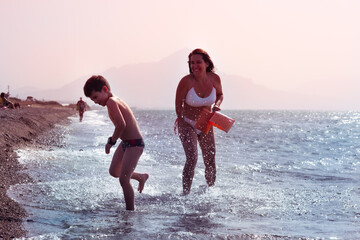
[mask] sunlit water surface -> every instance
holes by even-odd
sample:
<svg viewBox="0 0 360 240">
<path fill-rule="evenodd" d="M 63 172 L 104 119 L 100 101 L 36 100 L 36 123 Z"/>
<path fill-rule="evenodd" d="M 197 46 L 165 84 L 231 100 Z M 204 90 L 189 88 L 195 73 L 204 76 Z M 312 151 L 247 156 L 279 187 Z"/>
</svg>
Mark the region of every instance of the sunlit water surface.
<svg viewBox="0 0 360 240">
<path fill-rule="evenodd" d="M 87 111 L 81 123 L 76 116 L 70 118 L 71 124 L 64 126 L 57 126 L 56 131 L 62 133 L 61 144 L 37 149 L 23 149 L 18 152 L 20 162 L 26 166 L 26 172 L 33 178 L 35 183 L 14 185 L 8 193 L 23 205 L 30 216 L 23 222 L 30 239 L 360 239 L 360 112 L 258 111 L 223 111 L 237 120 L 229 134 L 215 129 L 217 147 L 217 179 L 215 187 L 207 188 L 204 176 L 204 165 L 200 154 L 190 196 L 182 196 L 181 178 L 185 157 L 178 135 L 174 135 L 173 126 L 175 115 L 173 111 L 135 110 L 146 144 L 145 151 L 138 164 L 137 171 L 150 173 L 150 177 L 142 194 L 135 193 L 136 211 L 126 212 L 122 192 L 118 180 L 107 174 L 112 156 L 104 154 L 104 144 L 114 128 L 107 117 L 106 111 Z M 132 182 L 136 190 L 138 182 Z"/>
</svg>

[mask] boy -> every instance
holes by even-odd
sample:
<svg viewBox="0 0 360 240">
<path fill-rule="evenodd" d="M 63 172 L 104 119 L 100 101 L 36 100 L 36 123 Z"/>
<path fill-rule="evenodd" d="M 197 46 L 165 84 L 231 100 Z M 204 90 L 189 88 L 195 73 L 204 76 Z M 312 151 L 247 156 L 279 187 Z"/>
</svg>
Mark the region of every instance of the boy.
<svg viewBox="0 0 360 240">
<path fill-rule="evenodd" d="M 115 151 L 109 170 L 110 175 L 119 179 L 124 195 L 126 206 L 126 210 L 134 210 L 134 191 L 130 183 L 130 179 L 134 179 L 139 182 L 138 191 L 141 193 L 149 176 L 147 173 L 143 174 L 135 172 L 134 171 L 145 146 L 138 124 L 129 106 L 124 101 L 112 94 L 109 84 L 103 76 L 95 75 L 88 79 L 84 86 L 84 90 L 85 96 L 89 97 L 95 103 L 107 107 L 109 116 L 115 127 L 113 134 L 108 139 L 105 149 L 106 154 L 109 154 L 111 147 L 116 144 L 117 139 L 120 138 L 122 141 Z"/>
</svg>

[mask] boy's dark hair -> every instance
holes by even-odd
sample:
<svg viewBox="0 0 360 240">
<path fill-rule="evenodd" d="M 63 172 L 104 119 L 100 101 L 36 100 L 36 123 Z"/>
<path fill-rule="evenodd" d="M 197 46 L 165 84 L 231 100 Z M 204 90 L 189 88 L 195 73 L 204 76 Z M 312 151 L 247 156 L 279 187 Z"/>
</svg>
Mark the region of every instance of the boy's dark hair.
<svg viewBox="0 0 360 240">
<path fill-rule="evenodd" d="M 2 91 L 0 96 L 2 99 L 5 95 L 4 91 L 3 93 Z"/>
<path fill-rule="evenodd" d="M 88 79 L 85 84 L 83 89 L 86 97 L 90 97 L 90 96 L 93 91 L 97 91 L 99 92 L 102 90 L 103 86 L 106 86 L 110 92 L 110 86 L 108 82 L 103 76 L 99 75 L 94 75 Z"/>
</svg>

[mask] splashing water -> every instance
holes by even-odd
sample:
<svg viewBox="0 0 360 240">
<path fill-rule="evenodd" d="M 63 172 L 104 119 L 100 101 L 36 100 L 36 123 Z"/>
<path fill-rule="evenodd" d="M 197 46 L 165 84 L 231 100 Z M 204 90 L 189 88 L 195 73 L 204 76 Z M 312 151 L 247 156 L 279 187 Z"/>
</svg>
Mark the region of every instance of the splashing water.
<svg viewBox="0 0 360 240">
<path fill-rule="evenodd" d="M 35 149 L 23 149 L 18 151 L 19 161 L 26 166 L 27 172 L 36 182 L 16 185 L 9 190 L 9 194 L 24 206 L 30 216 L 24 223 L 30 239 L 232 239 L 360 239 L 360 233 L 360 113 L 354 112 L 259 111 L 223 111 L 237 120 L 228 134 L 215 129 L 217 148 L 217 179 L 215 187 L 206 187 L 202 157 L 200 153 L 191 193 L 183 197 L 181 179 L 185 156 L 179 139 L 173 132 L 173 124 L 175 117 L 174 111 L 136 110 L 135 115 L 139 122 L 146 145 L 145 151 L 138 164 L 137 171 L 151 174 L 142 194 L 135 193 L 135 212 L 126 212 L 120 183 L 108 174 L 111 156 L 104 153 L 104 145 L 114 129 L 104 111 L 87 111 L 82 122 L 71 116 L 71 125 L 57 126 L 56 131 L 63 132 L 61 145 Z M 132 186 L 137 189 L 136 180 Z"/>
</svg>

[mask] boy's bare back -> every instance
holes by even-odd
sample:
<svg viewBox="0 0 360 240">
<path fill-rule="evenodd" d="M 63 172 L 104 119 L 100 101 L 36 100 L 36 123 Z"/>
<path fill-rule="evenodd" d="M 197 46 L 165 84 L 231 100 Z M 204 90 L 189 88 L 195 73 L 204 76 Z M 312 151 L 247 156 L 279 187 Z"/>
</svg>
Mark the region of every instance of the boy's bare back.
<svg viewBox="0 0 360 240">
<path fill-rule="evenodd" d="M 119 129 L 119 133 L 118 137 L 123 140 L 136 139 L 142 138 L 138 124 L 133 113 L 128 105 L 124 101 L 114 95 L 113 97 L 110 97 L 106 104 L 108 110 L 108 114 L 115 127 Z"/>
</svg>

